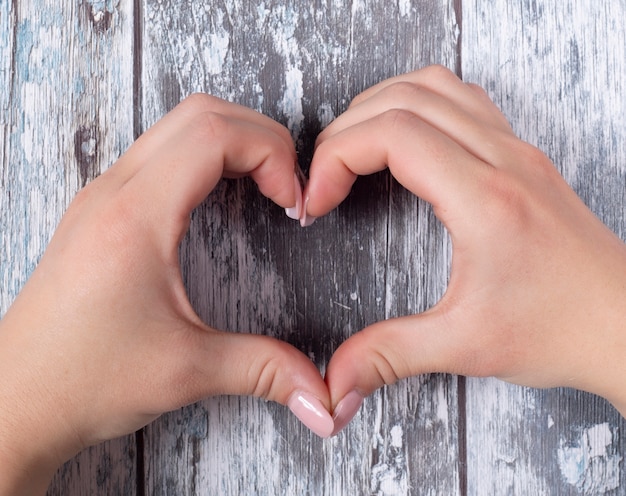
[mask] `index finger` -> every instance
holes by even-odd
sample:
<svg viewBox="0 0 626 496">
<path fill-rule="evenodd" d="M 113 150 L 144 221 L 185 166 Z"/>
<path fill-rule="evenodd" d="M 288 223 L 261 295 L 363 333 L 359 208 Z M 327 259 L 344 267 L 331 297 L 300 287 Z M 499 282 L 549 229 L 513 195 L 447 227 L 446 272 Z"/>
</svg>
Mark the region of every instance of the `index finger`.
<svg viewBox="0 0 626 496">
<path fill-rule="evenodd" d="M 291 137 L 287 142 L 275 126 L 266 126 L 265 120 L 257 117 L 248 120 L 249 113 L 236 111 L 231 115 L 214 112 L 201 112 L 181 119 L 180 111 L 175 110 L 173 116 L 164 124 L 155 129 L 141 147 L 122 157 L 117 174 L 110 176 L 109 181 L 117 195 L 125 214 L 131 214 L 153 233 L 165 236 L 167 245 L 171 247 L 172 238 L 177 242 L 186 230 L 190 213 L 213 189 L 223 176 L 237 177 L 250 175 L 263 194 L 279 205 L 288 209 L 299 208 L 301 190 L 295 175 L 296 153 Z M 153 149 L 145 143 L 154 144 Z"/>
<path fill-rule="evenodd" d="M 124 154 L 109 170 L 123 182 L 127 181 L 145 165 L 145 157 L 153 154 L 155 149 L 159 149 L 176 137 L 180 130 L 188 125 L 201 114 L 213 113 L 248 122 L 266 128 L 275 134 L 284 142 L 285 146 L 292 149 L 295 158 L 295 149 L 290 132 L 282 125 L 276 121 L 250 108 L 224 100 L 214 96 L 202 93 L 196 93 L 187 97 L 141 135 Z"/>
<path fill-rule="evenodd" d="M 444 223 L 449 211 L 466 211 L 480 196 L 481 183 L 493 168 L 467 151 L 445 134 L 408 111 L 392 109 L 341 131 L 322 142 L 316 150 L 310 170 L 310 177 L 306 192 L 307 197 L 306 214 L 315 217 L 324 215 L 341 203 L 349 193 L 357 175 L 370 174 L 389 167 L 393 176 L 405 187 L 418 196 L 431 203 Z"/>
<path fill-rule="evenodd" d="M 223 175 L 227 174 L 235 177 L 250 175 L 257 184 L 263 194 L 287 209 L 297 203 L 294 166 L 296 158 L 295 151 L 292 143 L 287 144 L 281 136 L 264 125 L 213 112 L 206 112 L 197 115 L 185 125 L 179 127 L 150 154 L 142 158 L 136 174 L 121 187 L 131 198 L 136 208 L 144 212 L 143 216 L 154 228 L 177 237 L 181 235 L 191 211 L 211 192 Z"/>
<path fill-rule="evenodd" d="M 506 131 L 512 132 L 509 123 L 500 110 L 487 95 L 483 89 L 474 84 L 466 84 L 450 70 L 440 65 L 433 65 L 412 72 L 396 76 L 385 80 L 367 89 L 355 97 L 350 104 L 350 109 L 369 99 L 378 93 L 394 85 L 401 83 L 410 83 L 429 90 L 450 101 L 453 105 L 463 109 L 468 113 L 486 122 L 491 122 L 496 124 Z"/>
</svg>

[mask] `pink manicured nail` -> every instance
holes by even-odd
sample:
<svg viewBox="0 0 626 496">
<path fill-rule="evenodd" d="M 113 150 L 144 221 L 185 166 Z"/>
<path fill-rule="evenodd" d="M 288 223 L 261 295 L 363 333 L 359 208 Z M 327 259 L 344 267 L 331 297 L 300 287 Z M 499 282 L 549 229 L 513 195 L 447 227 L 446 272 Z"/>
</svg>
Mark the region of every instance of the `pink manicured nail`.
<svg viewBox="0 0 626 496">
<path fill-rule="evenodd" d="M 287 405 L 294 415 L 306 426 L 314 433 L 323 438 L 327 438 L 333 433 L 334 427 L 334 423 L 332 418 L 319 399 L 307 392 L 297 391 L 289 399 Z"/>
<path fill-rule="evenodd" d="M 292 219 L 296 220 L 300 219 L 301 214 L 302 200 L 302 188 L 299 180 L 297 174 L 294 174 L 294 180 L 296 201 L 296 205 L 285 209 L 286 215 Z"/>
<path fill-rule="evenodd" d="M 333 436 L 340 432 L 354 417 L 362 405 L 364 398 L 361 394 L 356 391 L 351 391 L 341 400 L 339 402 L 333 413 L 334 429 L 332 433 Z"/>
<path fill-rule="evenodd" d="M 311 216 L 307 214 L 307 206 L 309 201 L 309 197 L 307 196 L 305 200 L 300 219 L 300 223 L 302 227 L 307 227 L 313 224 L 316 219 L 316 217 Z"/>
</svg>

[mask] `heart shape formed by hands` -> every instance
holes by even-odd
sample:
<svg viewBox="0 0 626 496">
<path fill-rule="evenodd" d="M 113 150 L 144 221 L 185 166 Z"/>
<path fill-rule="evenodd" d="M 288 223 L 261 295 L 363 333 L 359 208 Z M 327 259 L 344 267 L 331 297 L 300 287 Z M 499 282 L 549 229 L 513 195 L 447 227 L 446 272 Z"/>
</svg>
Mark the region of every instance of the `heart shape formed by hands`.
<svg viewBox="0 0 626 496">
<path fill-rule="evenodd" d="M 79 193 L 64 216 L 39 265 L 0 324 L 0 348 L 15 351 L 0 363 L 0 372 L 8 383 L 31 385 L 33 402 L 15 407 L 16 437 L 28 411 L 55 411 L 45 426 L 37 425 L 39 440 L 52 433 L 54 438 L 34 446 L 32 456 L 57 465 L 86 446 L 137 430 L 164 412 L 215 394 L 251 394 L 287 404 L 306 425 L 323 438 L 341 430 L 358 410 L 364 397 L 379 387 L 405 377 L 430 372 L 499 377 L 515 383 L 541 387 L 566 385 L 599 393 L 619 405 L 615 382 L 626 375 L 605 368 L 605 363 L 624 363 L 619 351 L 625 349 L 619 300 L 626 277 L 626 251 L 623 243 L 590 212 L 560 176 L 546 155 L 516 137 L 507 121 L 481 88 L 463 82 L 443 67 L 431 67 L 382 82 L 356 97 L 348 109 L 319 135 L 305 188 L 293 168 L 298 159 L 290 133 L 277 122 L 246 108 L 205 95 L 190 96 L 139 138 L 116 163 Z M 454 254 L 448 290 L 439 303 L 424 313 L 377 323 L 348 338 L 333 354 L 323 379 L 306 355 L 286 343 L 264 336 L 221 332 L 204 324 L 189 303 L 181 275 L 177 249 L 188 228 L 190 214 L 223 177 L 251 176 L 264 194 L 306 225 L 335 208 L 348 194 L 357 176 L 387 168 L 403 186 L 433 205 L 434 211 L 450 233 Z M 603 325 L 597 326 L 597 315 L 588 308 L 600 309 Z"/>
</svg>

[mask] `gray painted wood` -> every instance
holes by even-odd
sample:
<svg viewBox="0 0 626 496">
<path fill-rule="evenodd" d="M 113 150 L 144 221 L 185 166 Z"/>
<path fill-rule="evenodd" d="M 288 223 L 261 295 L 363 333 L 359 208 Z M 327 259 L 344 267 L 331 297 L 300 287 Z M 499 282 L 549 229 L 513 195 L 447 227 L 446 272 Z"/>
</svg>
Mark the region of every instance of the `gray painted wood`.
<svg viewBox="0 0 626 496">
<path fill-rule="evenodd" d="M 2 140 L 0 152 L 0 316 L 5 311 L 37 263 L 63 212 L 78 189 L 116 159 L 133 140 L 132 83 L 132 58 L 133 18 L 130 4 L 91 1 L 71 2 L 36 1 L 0 2 L 0 47 L 1 73 L 0 109 Z M 89 449 L 60 469 L 51 486 L 49 494 L 135 494 L 135 446 L 133 436 Z"/>
<path fill-rule="evenodd" d="M 544 150 L 553 160 L 566 179 L 596 214 L 622 238 L 626 239 L 626 34 L 623 22 L 626 11 L 626 1 L 598 2 L 593 0 L 565 2 L 511 2 L 497 0 L 489 2 L 464 2 L 462 67 L 464 79 L 482 84 L 499 104 L 520 136 Z M 626 437 L 626 422 L 609 404 L 593 396 L 567 390 L 536 391 L 510 386 L 494 380 L 468 380 L 467 401 L 468 493 L 473 494 L 626 494 Z"/>
<path fill-rule="evenodd" d="M 622 239 L 626 239 L 626 102 L 625 2 L 563 1 L 482 2 L 454 1 L 400 0 L 394 3 L 359 0 L 190 2 L 83 0 L 71 3 L 0 0 L 0 316 L 4 313 L 36 264 L 59 219 L 78 189 L 114 161 L 132 141 L 134 132 L 147 128 L 188 93 L 201 90 L 253 107 L 290 126 L 306 169 L 316 134 L 363 89 L 384 78 L 435 62 L 461 69 L 465 80 L 485 85 L 522 137 L 544 149 L 583 199 Z M 493 381 L 432 375 L 401 382 L 372 395 L 346 433 L 325 442 L 306 432 L 284 407 L 250 398 L 214 398 L 168 414 L 147 428 L 139 445 L 132 436 L 85 451 L 60 469 L 48 494 L 375 494 L 386 495 L 419 494 L 626 494 L 624 421 L 607 403 L 590 395 L 565 390 L 535 391 Z M 184 275 L 193 305 L 207 322 L 223 329 L 265 333 L 287 340 L 310 355 L 321 370 L 341 340 L 377 319 L 421 311 L 436 302 L 445 289 L 450 253 L 447 237 L 427 206 L 402 190 L 386 173 L 359 180 L 350 198 L 336 211 L 304 231 L 258 193 L 250 181 L 224 182 L 194 214 L 190 232 L 181 249 Z"/>
<path fill-rule="evenodd" d="M 284 216 L 284 212 L 261 197 L 250 182 L 224 182 L 194 215 L 190 234 L 181 251 L 185 275 L 193 305 L 207 322 L 222 329 L 267 333 L 290 342 L 308 354 L 322 368 L 341 341 L 364 326 L 391 315 L 406 314 L 435 301 L 445 288 L 446 238 L 426 208 L 382 175 L 359 181 L 349 201 L 305 231 Z M 201 90 L 257 109 L 288 125 L 298 146 L 302 166 L 307 166 L 316 134 L 363 89 L 392 75 L 435 62 L 456 66 L 455 13 L 451 4 L 434 7 L 431 2 L 264 2 L 226 2 L 211 2 L 210 7 L 159 2 L 145 2 L 142 101 L 143 124 L 146 128 L 188 93 Z M 452 377 L 436 376 L 406 381 L 370 397 L 353 425 L 337 439 L 322 441 L 302 428 L 284 407 L 254 399 L 222 398 L 209 400 L 163 417 L 145 430 L 146 486 L 148 494 L 435 494 L 450 495 L 459 493 L 457 380 Z M 438 248 L 433 256 L 396 237 L 395 229 Z"/>
</svg>

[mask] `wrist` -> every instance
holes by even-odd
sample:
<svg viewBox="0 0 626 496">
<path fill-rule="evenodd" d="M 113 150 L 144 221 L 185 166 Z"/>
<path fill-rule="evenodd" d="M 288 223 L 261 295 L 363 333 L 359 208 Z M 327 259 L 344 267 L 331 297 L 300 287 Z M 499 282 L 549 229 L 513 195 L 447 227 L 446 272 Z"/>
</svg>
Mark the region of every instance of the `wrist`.
<svg viewBox="0 0 626 496">
<path fill-rule="evenodd" d="M 612 267 L 614 271 L 603 280 L 608 290 L 605 294 L 603 300 L 604 305 L 598 304 L 598 308 L 604 309 L 604 318 L 601 322 L 603 327 L 597 330 L 594 337 L 600 344 L 599 348 L 601 352 L 595 354 L 594 358 L 596 374 L 593 389 L 589 390 L 609 400 L 622 415 L 626 418 L 626 244 L 620 242 L 615 245 L 617 256 L 613 259 L 617 261 Z"/>
<path fill-rule="evenodd" d="M 10 323 L 11 316 L 7 314 L 0 324 L 0 406 L 0 496 L 11 495 L 31 495 L 44 494 L 58 467 L 78 451 L 74 436 L 67 436 L 69 431 L 60 413 L 60 406 L 49 393 L 45 380 L 32 366 L 33 360 L 27 360 L 28 353 L 21 353 L 19 344 L 22 337 Z"/>
<path fill-rule="evenodd" d="M 0 496 L 11 495 L 31 495 L 44 494 L 51 479 L 60 464 L 60 460 L 55 455 L 55 451 L 46 439 L 42 439 L 41 430 L 37 429 L 29 416 L 22 416 L 20 408 L 13 408 L 16 402 L 13 395 L 8 395 L 6 386 L 2 386 L 0 393 L 0 434 L 0 465 L 2 469 L 2 477 L 0 477 Z"/>
</svg>

